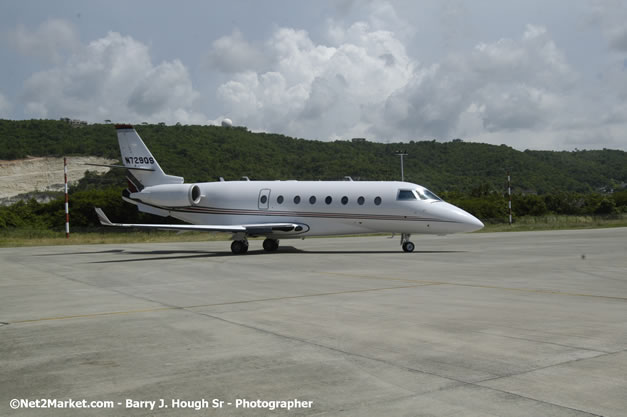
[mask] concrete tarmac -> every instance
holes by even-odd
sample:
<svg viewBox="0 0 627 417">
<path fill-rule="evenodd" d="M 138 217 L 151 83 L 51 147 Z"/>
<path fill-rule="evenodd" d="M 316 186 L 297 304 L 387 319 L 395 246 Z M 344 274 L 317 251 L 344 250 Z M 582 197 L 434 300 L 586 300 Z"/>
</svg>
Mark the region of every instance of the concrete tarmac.
<svg viewBox="0 0 627 417">
<path fill-rule="evenodd" d="M 396 238 L 379 237 L 283 240 L 277 253 L 263 253 L 260 241 L 252 241 L 248 255 L 231 256 L 228 242 L 101 245 L 0 249 L 0 416 L 150 416 L 154 415 L 225 416 L 295 415 L 346 416 L 627 416 L 627 228 L 596 230 L 455 235 L 446 237 L 414 236 L 415 253 L 403 253 Z M 113 409 L 10 409 L 11 399 L 112 401 Z M 273 404 L 254 401 L 311 401 L 311 408 L 268 410 Z M 237 408 L 236 399 L 246 399 L 265 408 Z M 126 401 L 157 401 L 151 411 L 150 404 Z"/>
</svg>

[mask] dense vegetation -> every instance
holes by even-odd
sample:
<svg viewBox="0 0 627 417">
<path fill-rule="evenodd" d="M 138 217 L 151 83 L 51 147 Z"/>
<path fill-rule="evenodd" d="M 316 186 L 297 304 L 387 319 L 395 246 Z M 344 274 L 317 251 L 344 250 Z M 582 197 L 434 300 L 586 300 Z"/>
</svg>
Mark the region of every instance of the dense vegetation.
<svg viewBox="0 0 627 417">
<path fill-rule="evenodd" d="M 341 141 L 329 142 L 295 139 L 278 134 L 252 133 L 243 128 L 225 128 L 214 126 L 180 126 L 138 125 L 137 129 L 166 173 L 183 176 L 190 182 L 213 180 L 220 176 L 229 179 L 237 179 L 245 175 L 253 179 L 270 179 L 331 180 L 351 176 L 355 179 L 390 180 L 400 178 L 399 158 L 393 154 L 399 148 L 409 153 L 405 158 L 405 176 L 407 180 L 427 186 L 437 192 L 454 191 L 468 193 L 479 187 L 502 191 L 507 171 L 511 171 L 517 192 L 542 194 L 562 191 L 587 193 L 604 189 L 616 188 L 627 181 L 627 153 L 619 150 L 600 150 L 565 152 L 517 150 L 504 145 L 499 146 L 455 140 L 451 142 L 420 141 L 398 144 Z M 48 120 L 10 121 L 0 119 L 0 159 L 15 159 L 29 156 L 53 156 L 92 155 L 119 159 L 119 152 L 114 126 L 107 124 L 95 124 L 76 128 L 65 122 Z"/>
<path fill-rule="evenodd" d="M 506 172 L 511 171 L 514 192 L 514 215 L 573 214 L 610 214 L 627 210 L 627 191 L 622 191 L 627 181 L 627 152 L 615 150 L 603 150 L 564 152 L 517 150 L 504 145 L 499 146 L 455 140 L 451 142 L 420 141 L 398 144 L 341 141 L 327 142 L 296 139 L 277 134 L 253 133 L 243 128 L 225 128 L 214 126 L 185 126 L 141 125 L 136 128 L 164 170 L 170 174 L 184 176 L 187 182 L 214 180 L 221 176 L 227 179 L 239 179 L 243 174 L 253 179 L 340 179 L 348 175 L 357 180 L 391 180 L 400 178 L 399 159 L 394 153 L 401 148 L 409 154 L 405 159 L 405 179 L 426 186 L 483 219 L 505 219 L 507 203 L 504 195 Z M 118 159 L 119 151 L 114 127 L 106 123 L 74 127 L 65 122 L 46 120 L 14 121 L 0 120 L 0 159 L 15 159 L 30 156 L 55 156 L 92 155 Z M 159 221 L 137 212 L 134 206 L 124 203 L 119 197 L 125 183 L 123 170 L 114 170 L 103 176 L 90 174 L 71 191 L 72 221 L 75 226 L 89 226 L 97 224 L 92 207 L 101 205 L 112 218 L 128 221 Z M 31 201 L 0 208 L 0 228 L 28 226 L 54 228 L 63 226 L 63 200 L 57 200 L 46 204 Z"/>
</svg>

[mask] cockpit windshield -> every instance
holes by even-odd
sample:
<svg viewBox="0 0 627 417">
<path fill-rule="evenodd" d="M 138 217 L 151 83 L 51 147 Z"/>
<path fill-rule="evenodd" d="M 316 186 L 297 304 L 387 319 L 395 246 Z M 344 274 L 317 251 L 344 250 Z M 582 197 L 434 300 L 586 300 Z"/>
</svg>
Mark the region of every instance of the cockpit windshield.
<svg viewBox="0 0 627 417">
<path fill-rule="evenodd" d="M 425 188 L 426 189 L 417 189 L 416 192 L 422 201 L 423 200 L 429 200 L 442 201 L 442 199 L 438 197 L 438 196 L 429 190 Z"/>
<path fill-rule="evenodd" d="M 412 190 L 404 190 L 402 189 L 398 191 L 397 200 L 415 200 L 417 199 Z"/>
</svg>

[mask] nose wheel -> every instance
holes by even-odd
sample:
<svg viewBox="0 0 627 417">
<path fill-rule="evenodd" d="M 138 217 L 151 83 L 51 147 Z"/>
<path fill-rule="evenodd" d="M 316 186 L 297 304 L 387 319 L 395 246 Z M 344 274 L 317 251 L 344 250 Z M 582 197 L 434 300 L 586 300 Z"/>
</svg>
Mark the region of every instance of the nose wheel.
<svg viewBox="0 0 627 417">
<path fill-rule="evenodd" d="M 270 252 L 275 251 L 277 250 L 279 246 L 279 241 L 276 239 L 272 239 L 268 238 L 263 241 L 263 246 L 264 250 Z"/>
<path fill-rule="evenodd" d="M 401 237 L 401 245 L 404 252 L 413 252 L 415 248 L 415 246 L 413 242 L 409 241 L 411 235 L 409 234 L 402 234 Z"/>
</svg>

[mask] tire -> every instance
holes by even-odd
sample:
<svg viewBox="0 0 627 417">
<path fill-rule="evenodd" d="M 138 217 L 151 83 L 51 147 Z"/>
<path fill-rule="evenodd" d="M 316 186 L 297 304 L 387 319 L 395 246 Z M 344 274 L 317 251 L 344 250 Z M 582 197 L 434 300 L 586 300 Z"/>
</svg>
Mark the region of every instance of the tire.
<svg viewBox="0 0 627 417">
<path fill-rule="evenodd" d="M 409 242 L 405 242 L 402 247 L 404 252 L 408 252 L 409 253 L 414 251 L 415 247 L 415 245 L 411 242 L 407 241 Z"/>
<path fill-rule="evenodd" d="M 248 249 L 248 245 L 245 242 L 237 240 L 232 242 L 231 246 L 231 250 L 233 254 L 237 255 L 246 253 Z"/>
<path fill-rule="evenodd" d="M 279 245 L 278 240 L 268 238 L 263 241 L 263 246 L 264 250 L 270 252 L 275 251 L 278 249 Z"/>
</svg>

